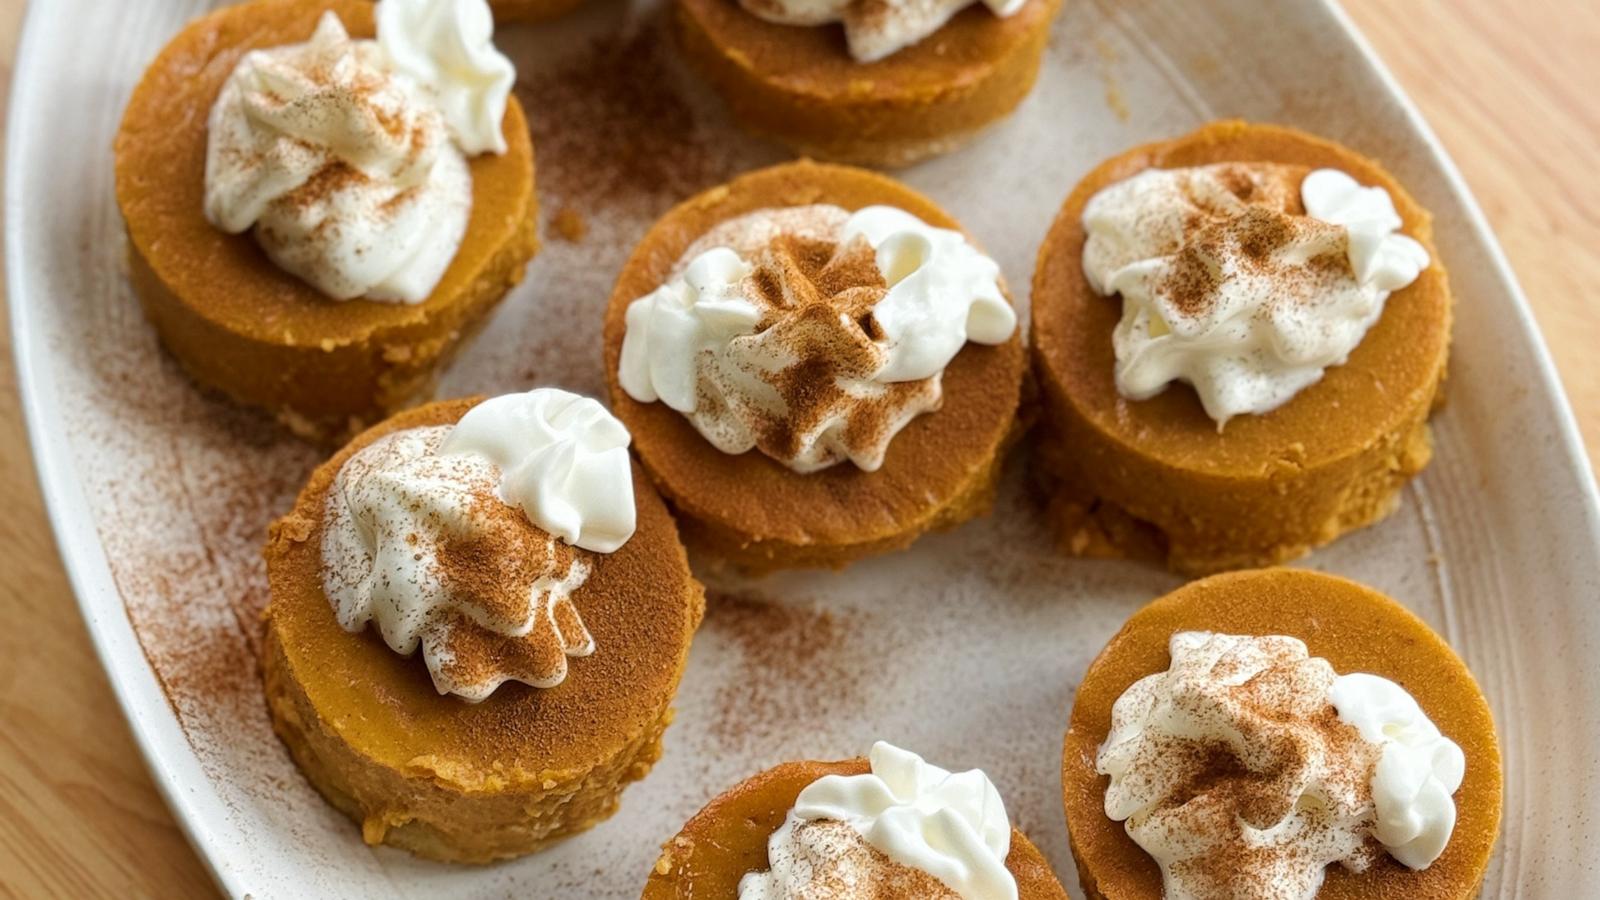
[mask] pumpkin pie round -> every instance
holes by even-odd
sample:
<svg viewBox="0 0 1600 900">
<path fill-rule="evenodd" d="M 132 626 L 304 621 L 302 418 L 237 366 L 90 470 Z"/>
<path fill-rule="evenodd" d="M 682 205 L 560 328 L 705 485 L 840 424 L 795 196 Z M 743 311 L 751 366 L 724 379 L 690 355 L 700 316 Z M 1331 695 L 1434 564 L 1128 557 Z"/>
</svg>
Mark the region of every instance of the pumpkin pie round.
<svg viewBox="0 0 1600 900">
<path fill-rule="evenodd" d="M 564 681 L 544 689 L 508 681 L 477 703 L 438 693 L 421 658 L 394 653 L 372 626 L 354 633 L 341 628 L 324 588 L 322 547 L 327 496 L 344 462 L 382 436 L 411 427 L 453 424 L 478 401 L 456 399 L 409 410 L 369 430 L 314 471 L 290 513 L 273 524 L 264 552 L 271 591 L 263 662 L 266 696 L 275 729 L 308 779 L 333 805 L 358 822 L 367 843 L 394 845 L 428 858 L 481 863 L 535 851 L 549 842 L 592 826 L 615 812 L 623 787 L 645 776 L 661 753 L 662 734 L 674 715 L 671 705 L 703 607 L 703 591 L 691 575 L 672 518 L 648 482 L 634 471 L 637 530 L 616 552 L 595 555 L 588 578 L 570 599 L 593 640 L 592 654 L 571 660 Z"/>
<path fill-rule="evenodd" d="M 737 123 L 749 131 L 785 143 L 804 156 L 865 165 L 900 167 L 955 148 L 986 126 L 1009 114 L 1032 89 L 1059 0 L 1028 0 L 1020 10 L 1004 19 L 977 5 L 962 10 L 929 37 L 875 62 L 858 62 L 849 55 L 840 26 L 799 26 L 773 23 L 753 15 L 734 0 L 674 0 L 675 30 L 688 61 L 724 99 Z"/>
<path fill-rule="evenodd" d="M 1331 141 L 1286 128 L 1226 120 L 1182 137 L 1138 147 L 1096 166 L 1069 195 L 1038 254 L 1032 297 L 1032 352 L 1044 407 L 1036 460 L 1066 550 L 1089 555 L 1158 554 L 1177 572 L 1196 574 L 1282 562 L 1382 518 L 1397 506 L 1399 489 L 1432 457 L 1427 418 L 1440 401 L 1450 340 L 1453 298 L 1432 237 L 1431 217 L 1379 163 Z M 1146 400 L 1132 401 L 1118 393 L 1112 335 L 1121 315 L 1121 300 L 1097 294 L 1083 274 L 1085 204 L 1101 189 L 1152 168 L 1176 168 L 1227 162 L 1260 162 L 1343 170 L 1362 184 L 1385 188 L 1403 222 L 1402 231 L 1425 247 L 1432 262 L 1412 284 L 1389 295 L 1380 317 L 1343 364 L 1328 367 L 1321 379 L 1269 413 L 1236 416 L 1220 431 L 1189 386 L 1177 384 Z"/>
<path fill-rule="evenodd" d="M 1110 732 L 1113 705 L 1136 680 L 1168 669 L 1168 641 L 1176 632 L 1205 631 L 1239 635 L 1285 635 L 1303 640 L 1311 656 L 1325 658 L 1339 673 L 1371 673 L 1392 680 L 1412 695 L 1430 720 L 1464 752 L 1465 776 L 1454 796 L 1457 821 L 1442 854 L 1426 869 L 1412 870 L 1384 854 L 1362 874 L 1337 865 L 1328 866 L 1318 900 L 1399 897 L 1427 900 L 1459 900 L 1476 896 L 1499 831 L 1502 800 L 1501 756 L 1489 707 L 1467 667 L 1445 641 L 1416 616 L 1379 592 L 1342 578 L 1304 570 L 1266 569 L 1216 575 L 1190 584 L 1151 603 L 1132 616 L 1091 665 L 1077 691 L 1064 746 L 1062 781 L 1068 827 L 1084 893 L 1092 900 L 1156 900 L 1162 896 L 1162 874 L 1155 861 L 1105 811 L 1105 798 L 1110 778 L 1096 773 L 1097 753 Z"/>
<path fill-rule="evenodd" d="M 470 219 L 457 253 L 430 296 L 418 304 L 331 300 L 273 263 L 249 234 L 228 234 L 213 226 L 203 214 L 209 111 L 237 62 L 249 50 L 306 42 L 325 10 L 336 13 L 354 39 L 374 36 L 373 4 L 359 0 L 253 0 L 217 10 L 192 22 L 163 49 L 133 91 L 115 142 L 116 194 L 128 230 L 131 279 L 144 309 L 165 346 L 194 380 L 241 403 L 266 409 L 305 437 L 342 438 L 427 395 L 438 371 L 522 275 L 537 247 L 533 152 L 523 111 L 514 96 L 508 102 L 502 126 L 508 151 L 469 158 L 473 186 Z"/>
<path fill-rule="evenodd" d="M 687 822 L 679 834 L 666 843 L 644 889 L 641 900 L 688 900 L 692 898 L 737 898 L 739 881 L 746 873 L 768 869 L 768 839 L 781 826 L 803 788 L 826 775 L 858 775 L 870 771 L 867 759 L 858 758 L 834 762 L 805 761 L 782 764 L 744 781 L 718 797 Z M 1021 831 L 1013 828 L 1006 866 L 1016 880 L 1021 900 L 1065 900 L 1067 895 L 1042 854 Z"/>
<path fill-rule="evenodd" d="M 802 475 L 756 449 L 736 455 L 723 453 L 705 439 L 684 415 L 661 402 L 639 403 L 621 387 L 618 372 L 629 304 L 659 287 L 688 247 L 719 223 L 756 210 L 826 203 L 851 211 L 878 204 L 899 208 L 938 228 L 960 229 L 953 219 L 930 200 L 894 180 L 860 169 L 801 161 L 753 172 L 689 199 L 666 214 L 643 238 L 621 271 L 604 322 L 604 363 L 613 412 L 629 428 L 638 457 L 678 516 L 687 540 L 713 557 L 753 573 L 793 567 L 838 567 L 863 557 L 902 548 L 929 530 L 951 527 L 986 511 L 991 506 L 1005 448 L 1016 439 L 1018 410 L 1026 364 L 1018 334 L 998 346 L 967 342 L 943 371 L 943 406 L 915 418 L 890 440 L 881 468 L 868 472 L 846 462 Z"/>
</svg>

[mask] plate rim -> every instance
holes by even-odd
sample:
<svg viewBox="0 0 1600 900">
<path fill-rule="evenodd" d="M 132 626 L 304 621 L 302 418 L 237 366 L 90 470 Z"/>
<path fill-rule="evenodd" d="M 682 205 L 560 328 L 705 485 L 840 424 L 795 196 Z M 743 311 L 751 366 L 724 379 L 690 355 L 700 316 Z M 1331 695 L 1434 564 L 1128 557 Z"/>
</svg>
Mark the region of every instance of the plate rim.
<svg viewBox="0 0 1600 900">
<path fill-rule="evenodd" d="M 6 262 L 5 283 L 17 390 L 35 476 L 61 561 L 99 662 L 154 783 L 178 825 L 217 886 L 231 897 L 249 894 L 243 872 L 228 864 L 229 848 L 204 826 L 203 811 L 174 764 L 187 761 L 201 767 L 187 739 L 176 760 L 164 745 L 171 731 L 183 729 L 134 629 L 99 540 L 79 541 L 82 522 L 93 522 L 71 455 L 51 455 L 62 448 L 48 425 L 46 410 L 58 391 L 54 376 L 40 359 L 48 353 L 32 320 L 32 301 L 24 259 L 24 211 L 15 186 L 23 184 L 23 124 L 34 117 L 36 92 L 22 88 L 39 55 L 48 4 L 30 3 L 25 10 L 14 64 L 5 139 L 3 237 Z M 1558 448 L 1576 474 L 1582 496 L 1577 506 L 1588 532 L 1592 558 L 1600 563 L 1600 489 L 1578 428 L 1577 417 L 1531 307 L 1497 237 L 1456 164 L 1418 108 L 1338 0 L 1306 0 L 1323 9 L 1387 91 L 1466 214 L 1463 224 L 1487 249 L 1489 270 L 1512 299 L 1509 311 L 1531 347 L 1533 368 L 1543 393 L 1552 400 Z M 163 701 L 152 716 L 151 693 Z M 104 616 L 110 602 L 122 615 Z"/>
<path fill-rule="evenodd" d="M 97 535 L 91 547 L 75 541 L 71 517 L 92 517 L 81 495 L 81 483 L 70 461 L 50 454 L 52 437 L 45 423 L 46 401 L 57 393 L 53 375 L 34 359 L 48 348 L 38 347 L 39 331 L 31 324 L 31 295 L 24 266 L 18 264 L 24 249 L 22 202 L 15 186 L 23 183 L 23 124 L 31 115 L 37 93 L 22 88 L 38 56 L 47 4 L 29 2 L 25 9 L 14 63 L 5 138 L 3 237 L 6 263 L 5 280 L 14 371 L 33 469 L 57 551 L 101 668 L 160 796 L 216 886 L 231 897 L 248 894 L 240 872 L 224 863 L 226 856 L 202 830 L 200 815 L 160 747 L 157 729 L 166 725 L 182 730 L 169 700 L 160 705 L 169 722 L 159 723 L 149 715 L 145 696 L 135 696 L 136 686 L 125 679 L 130 674 L 141 681 L 138 691 L 153 690 L 165 701 L 167 696 L 133 628 Z M 107 621 L 98 606 L 111 601 L 123 614 Z M 131 649 L 139 662 L 131 666 L 121 659 Z"/>
</svg>

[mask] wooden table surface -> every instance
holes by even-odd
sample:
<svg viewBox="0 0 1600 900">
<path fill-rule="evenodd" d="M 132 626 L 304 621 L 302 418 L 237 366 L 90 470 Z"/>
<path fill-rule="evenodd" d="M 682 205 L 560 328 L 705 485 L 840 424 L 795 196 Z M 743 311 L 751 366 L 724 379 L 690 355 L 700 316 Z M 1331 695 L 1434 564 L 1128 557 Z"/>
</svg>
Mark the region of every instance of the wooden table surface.
<svg viewBox="0 0 1600 900">
<path fill-rule="evenodd" d="M 1348 8 L 1436 129 L 1487 212 L 1530 299 L 1584 430 L 1591 461 L 1600 460 L 1600 175 L 1600 103 L 1593 94 L 1600 81 L 1600 3 L 1578 0 L 1345 0 Z M 207 873 L 175 824 L 142 763 L 79 617 L 42 509 L 18 405 L 7 325 L 0 329 L 0 510 L 0 608 L 0 858 L 0 897 L 190 897 L 215 893 Z M 8 91 L 23 0 L 0 0 L 0 96 Z"/>
</svg>

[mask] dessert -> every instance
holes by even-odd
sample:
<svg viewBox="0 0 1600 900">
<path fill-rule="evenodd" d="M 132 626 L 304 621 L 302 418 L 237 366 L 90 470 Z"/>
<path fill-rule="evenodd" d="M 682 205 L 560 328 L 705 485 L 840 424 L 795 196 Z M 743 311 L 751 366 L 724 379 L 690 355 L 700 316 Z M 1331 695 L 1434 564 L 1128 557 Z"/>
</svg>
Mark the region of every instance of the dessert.
<svg viewBox="0 0 1600 900">
<path fill-rule="evenodd" d="M 196 382 L 276 415 L 297 432 L 312 438 L 340 438 L 426 395 L 438 370 L 522 274 L 536 247 L 533 153 L 521 107 L 508 93 L 515 73 L 490 42 L 492 22 L 482 0 L 449 4 L 418 0 L 251 0 L 198 18 L 171 41 L 146 71 L 130 100 L 115 143 L 117 200 L 128 229 L 131 282 L 164 345 Z"/>
<path fill-rule="evenodd" d="M 585 0 L 488 0 L 496 21 L 509 23 L 524 22 L 537 22 L 555 18 L 572 11 L 582 4 Z"/>
<path fill-rule="evenodd" d="M 1187 585 L 1137 612 L 1092 663 L 1079 687 L 1065 740 L 1062 779 L 1069 832 L 1084 892 L 1092 900 L 1172 897 L 1209 898 L 1468 898 L 1476 896 L 1497 836 L 1501 810 L 1501 762 L 1493 721 L 1485 699 L 1459 656 L 1420 619 L 1384 595 L 1341 578 L 1302 570 L 1268 569 L 1213 576 Z"/>
<path fill-rule="evenodd" d="M 832 566 L 903 547 L 930 529 L 952 526 L 989 508 L 1004 448 L 1013 440 L 1025 363 L 1016 323 L 996 267 L 935 204 L 895 181 L 859 169 L 799 162 L 754 172 L 688 200 L 665 215 L 640 242 L 621 273 L 606 315 L 604 360 L 613 408 L 632 433 L 640 460 L 678 515 L 687 537 L 716 558 L 755 573 L 783 567 Z"/>
<path fill-rule="evenodd" d="M 623 786 L 645 775 L 656 760 L 703 601 L 668 512 L 647 481 L 631 469 L 627 431 L 595 401 L 551 388 L 483 400 L 448 400 L 404 412 L 364 433 L 314 472 L 290 513 L 272 525 L 265 551 L 271 593 L 263 663 L 266 695 L 275 729 L 306 776 L 330 802 L 359 823 L 366 842 L 390 844 L 433 859 L 479 863 L 519 855 L 595 824 L 615 811 Z"/>
<path fill-rule="evenodd" d="M 1033 286 L 1033 354 L 1044 406 L 1037 464 L 1067 551 L 1086 554 L 1159 553 L 1175 571 L 1194 574 L 1284 561 L 1388 515 L 1398 503 L 1398 491 L 1432 456 L 1427 417 L 1439 401 L 1450 339 L 1452 295 L 1431 238 L 1431 218 L 1379 164 L 1337 144 L 1290 129 L 1234 122 L 1213 123 L 1188 136 L 1131 150 L 1097 167 L 1072 191 L 1040 250 Z"/>
<path fill-rule="evenodd" d="M 915 754 L 879 741 L 867 759 L 786 763 L 753 777 L 713 800 L 667 843 L 643 891 L 643 900 L 678 898 L 738 898 L 742 900 L 834 900 L 913 897 L 926 900 L 1064 900 L 1067 896 L 1041 853 L 1009 821 L 995 786 L 978 769 L 954 774 L 926 763 Z"/>
<path fill-rule="evenodd" d="M 859 0 L 675 0 L 675 30 L 687 59 L 723 97 L 736 121 L 748 131 L 786 143 L 802 155 L 866 165 L 901 166 L 948 151 L 1012 111 L 1032 89 L 1059 0 L 934 0 L 930 2 Z"/>
</svg>

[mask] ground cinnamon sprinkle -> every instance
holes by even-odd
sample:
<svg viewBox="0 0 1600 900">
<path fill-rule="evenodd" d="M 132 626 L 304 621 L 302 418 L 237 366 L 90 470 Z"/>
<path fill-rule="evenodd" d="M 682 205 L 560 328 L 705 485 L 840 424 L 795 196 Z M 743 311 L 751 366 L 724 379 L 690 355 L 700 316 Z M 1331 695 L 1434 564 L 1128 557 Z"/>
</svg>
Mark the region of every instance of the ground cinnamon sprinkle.
<svg viewBox="0 0 1600 900">
<path fill-rule="evenodd" d="M 456 684 L 471 687 L 502 679 L 512 679 L 526 683 L 546 684 L 567 673 L 567 649 L 587 645 L 589 636 L 569 599 L 553 603 L 551 614 L 554 627 L 537 626 L 524 637 L 511 637 L 482 628 L 462 614 L 453 614 L 440 625 L 449 632 L 443 642 L 450 654 L 450 661 L 441 667 L 441 672 Z"/>
<path fill-rule="evenodd" d="M 794 361 L 777 372 L 761 374 L 782 401 L 781 414 L 766 415 L 745 407 L 739 413 L 761 451 L 777 458 L 794 458 L 828 429 L 838 428 L 834 435 L 854 455 L 879 445 L 895 425 L 912 413 L 938 408 L 940 393 L 938 377 L 888 384 L 871 382 L 886 361 L 886 349 L 876 341 L 883 336 L 872 311 L 889 290 L 870 245 L 860 237 L 847 244 L 811 235 L 839 210 L 822 207 L 784 209 L 784 222 L 756 219 L 750 230 L 780 229 L 762 247 L 746 254 L 753 268 L 744 285 L 745 294 L 760 310 L 757 332 L 772 351 Z M 726 400 L 709 384 L 700 391 L 706 410 L 722 410 Z"/>
<path fill-rule="evenodd" d="M 1316 239 L 1317 233 L 1334 227 L 1294 215 L 1283 208 L 1283 197 L 1273 197 L 1240 167 L 1224 167 L 1217 177 L 1243 198 L 1263 197 L 1242 210 L 1209 218 L 1197 214 L 1189 227 L 1190 233 L 1184 245 L 1174 254 L 1170 269 L 1154 288 L 1157 294 L 1167 299 L 1182 316 L 1201 317 L 1212 311 L 1224 282 L 1240 271 L 1273 279 L 1277 286 L 1272 303 L 1303 303 L 1324 293 L 1327 281 L 1349 272 L 1346 255 L 1341 251 L 1323 253 L 1309 260 L 1286 260 L 1283 250 Z M 1225 262 L 1235 266 L 1233 273 L 1222 269 Z"/>
<path fill-rule="evenodd" d="M 566 654 L 592 642 L 569 597 L 535 597 L 534 585 L 540 577 L 563 578 L 579 560 L 578 551 L 530 524 L 522 511 L 491 496 L 477 499 L 472 512 L 478 527 L 470 534 L 449 536 L 437 543 L 441 582 L 454 599 L 477 606 L 490 620 L 511 625 L 527 619 L 531 604 L 551 603 L 547 619 L 542 606 L 533 606 L 534 624 L 525 635 L 514 637 L 480 626 L 464 613 L 454 613 L 433 626 L 443 631 L 442 642 L 450 657 L 440 672 L 457 684 L 472 687 L 503 676 L 535 684 L 547 683 L 566 672 Z"/>
<path fill-rule="evenodd" d="M 318 579 L 327 597 L 341 605 L 353 602 L 372 607 L 394 602 L 390 611 L 404 616 L 402 627 L 416 629 L 434 683 L 441 691 L 482 696 L 509 678 L 546 688 L 564 680 L 567 654 L 586 654 L 595 644 L 571 603 L 570 591 L 588 578 L 592 557 L 558 540 L 530 521 L 521 508 L 504 502 L 495 492 L 496 472 L 472 457 L 436 452 L 449 428 L 442 426 L 399 432 L 369 445 L 343 462 L 322 508 L 314 513 L 339 541 L 320 544 Z M 431 488 L 428 494 L 380 488 L 382 500 L 375 500 L 370 485 L 388 484 L 381 479 L 399 473 Z M 412 567 L 402 570 L 381 562 L 388 554 L 410 555 Z"/>
<path fill-rule="evenodd" d="M 1200 241 L 1191 241 L 1177 253 L 1171 272 L 1162 281 L 1158 289 L 1159 294 L 1169 299 L 1175 308 L 1184 315 L 1192 317 L 1202 316 L 1214 306 L 1221 279 L 1211 264 L 1212 256 Z"/>
<path fill-rule="evenodd" d="M 309 210 L 317 204 L 325 202 L 339 192 L 366 184 L 369 180 L 365 174 L 342 160 L 331 159 L 297 188 L 281 197 L 277 202 L 299 211 Z"/>
<path fill-rule="evenodd" d="M 847 822 L 820 819 L 799 823 L 794 831 L 794 847 L 798 851 L 791 861 L 791 873 L 800 883 L 789 883 L 790 891 L 799 888 L 797 895 L 820 900 L 960 900 L 959 895 L 931 874 L 895 861 L 871 844 Z"/>
<path fill-rule="evenodd" d="M 471 509 L 474 527 L 469 533 L 449 536 L 438 542 L 437 553 L 442 583 L 453 593 L 469 599 L 492 620 L 509 623 L 522 620 L 527 614 L 530 590 L 535 580 L 550 571 L 565 572 L 572 564 L 575 552 L 566 543 L 555 541 L 527 521 L 524 512 L 491 496 L 474 498 Z"/>
<path fill-rule="evenodd" d="M 851 306 L 869 310 L 861 315 L 870 316 L 870 310 L 887 290 L 887 285 L 877 264 L 875 253 L 865 239 L 859 238 L 845 247 L 827 247 L 828 253 L 813 276 L 819 296 L 832 297 L 865 288 L 870 289 L 865 296 L 851 297 Z"/>
<path fill-rule="evenodd" d="M 1283 214 L 1261 207 L 1250 207 L 1240 219 L 1234 230 L 1234 238 L 1242 254 L 1242 262 L 1262 270 L 1269 269 L 1272 255 L 1292 243 L 1297 234 L 1294 220 Z"/>
<path fill-rule="evenodd" d="M 715 738 L 730 749 L 745 748 L 782 738 L 825 713 L 818 704 L 849 705 L 861 688 L 855 663 L 849 657 L 853 616 L 818 606 L 797 606 L 770 600 L 757 593 L 708 591 L 704 629 L 727 643 L 736 654 L 738 671 L 724 682 L 716 696 L 715 715 L 708 725 Z"/>
<path fill-rule="evenodd" d="M 600 209 L 614 210 L 625 205 L 651 219 L 673 203 L 722 180 L 732 172 L 726 156 L 696 119 L 678 89 L 680 77 L 670 57 L 665 23 L 655 16 L 631 34 L 608 35 L 594 40 L 585 51 L 573 54 L 571 63 L 536 74 L 516 84 L 517 96 L 529 112 L 531 130 L 538 153 L 538 175 L 541 193 L 554 199 L 553 208 L 563 207 L 592 216 Z"/>
<path fill-rule="evenodd" d="M 1214 167 L 1218 182 L 1226 190 L 1241 201 L 1252 202 L 1257 192 L 1257 182 L 1249 168 L 1241 164 L 1222 164 Z"/>
<path fill-rule="evenodd" d="M 222 793 L 224 802 L 262 801 L 286 812 L 291 830 L 312 822 L 295 809 L 320 801 L 308 792 L 285 794 L 285 781 L 299 781 L 270 730 L 261 686 L 262 613 L 269 599 L 259 550 L 269 521 L 288 507 L 319 453 L 258 415 L 202 394 L 169 370 L 171 362 L 126 339 L 132 324 L 113 313 L 94 322 L 107 332 L 94 340 L 94 364 L 102 377 L 96 402 L 113 401 L 122 411 L 111 418 L 96 417 L 76 423 L 105 446 L 136 445 L 124 458 L 137 461 L 148 503 L 127 494 L 99 511 L 100 535 L 114 579 L 142 648 L 202 766 L 215 782 L 232 788 Z"/>
<path fill-rule="evenodd" d="M 1325 698 L 1332 668 L 1288 661 L 1255 672 L 1236 686 L 1218 687 L 1238 675 L 1225 657 L 1207 676 L 1216 682 L 1206 690 L 1178 689 L 1173 700 L 1205 733 L 1232 734 L 1252 752 L 1245 757 L 1227 739 L 1187 737 L 1177 732 L 1145 733 L 1127 775 L 1164 790 L 1152 807 L 1130 821 L 1129 830 L 1164 835 L 1166 844 L 1180 847 L 1179 859 L 1169 864 L 1173 876 L 1199 897 L 1269 898 L 1283 893 L 1282 880 L 1309 876 L 1334 859 L 1359 871 L 1370 865 L 1382 851 L 1370 835 L 1352 856 L 1345 842 L 1350 819 L 1371 814 L 1370 783 L 1382 749 L 1362 739 L 1358 730 L 1342 720 Z M 1263 838 L 1248 830 L 1271 830 L 1293 815 L 1299 822 L 1294 830 Z M 1173 835 L 1189 836 L 1192 846 L 1183 849 Z M 1318 785 L 1315 794 L 1306 791 L 1308 782 Z"/>
<path fill-rule="evenodd" d="M 527 112 L 536 155 L 536 178 L 546 233 L 560 239 L 546 241 L 528 274 L 529 289 L 514 294 L 503 313 L 473 347 L 475 370 L 510 371 L 511 382 L 473 379 L 464 391 L 501 390 L 514 385 L 554 384 L 599 397 L 606 389 L 599 362 L 605 306 L 623 262 L 653 221 L 677 203 L 740 172 L 775 160 L 776 150 L 738 135 L 705 115 L 686 98 L 696 82 L 676 66 L 666 23 L 656 11 L 640 21 L 634 18 L 535 70 L 524 70 L 514 91 Z"/>
</svg>

